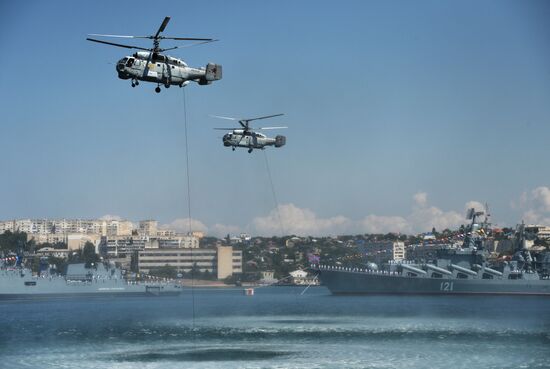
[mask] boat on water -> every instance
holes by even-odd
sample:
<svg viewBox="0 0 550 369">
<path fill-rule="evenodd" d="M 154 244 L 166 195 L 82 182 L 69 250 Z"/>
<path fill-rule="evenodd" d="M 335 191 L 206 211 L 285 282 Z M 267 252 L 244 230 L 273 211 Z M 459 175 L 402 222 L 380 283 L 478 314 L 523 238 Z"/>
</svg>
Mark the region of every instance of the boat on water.
<svg viewBox="0 0 550 369">
<path fill-rule="evenodd" d="M 550 296 L 550 252 L 546 252 L 538 262 L 534 260 L 529 250 L 523 247 L 523 226 L 519 228 L 517 237 L 519 241 L 512 257 L 508 260 L 492 265 L 488 258 L 489 253 L 485 243 L 487 239 L 487 229 L 489 225 L 486 217 L 484 223 L 476 224 L 476 216 L 483 215 L 483 212 L 469 212 L 472 222 L 460 248 L 441 248 L 432 260 L 424 261 L 405 260 L 388 262 L 380 268 L 374 262 L 362 267 L 347 267 L 335 265 L 315 265 L 311 268 L 318 273 L 322 284 L 328 288 L 332 294 L 422 294 L 445 295 L 541 295 Z"/>
<path fill-rule="evenodd" d="M 133 296 L 168 296 L 179 295 L 182 290 L 181 286 L 175 283 L 161 282 L 138 282 L 125 279 L 121 269 L 109 264 L 99 263 L 87 269 L 84 263 L 68 265 L 66 276 L 43 274 L 34 276 L 30 269 L 20 266 L 8 266 L 4 265 L 0 267 L 0 299 L 26 299 L 72 297 Z"/>
</svg>

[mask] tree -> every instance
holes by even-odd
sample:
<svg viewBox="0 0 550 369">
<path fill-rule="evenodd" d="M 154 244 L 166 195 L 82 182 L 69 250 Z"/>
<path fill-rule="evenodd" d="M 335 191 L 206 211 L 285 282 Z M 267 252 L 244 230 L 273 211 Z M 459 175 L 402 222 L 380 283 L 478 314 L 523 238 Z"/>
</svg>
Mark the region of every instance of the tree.
<svg viewBox="0 0 550 369">
<path fill-rule="evenodd" d="M 149 275 L 158 276 L 156 277 L 175 279 L 177 276 L 177 269 L 173 266 L 167 264 L 161 267 L 153 268 L 149 271 Z"/>
<path fill-rule="evenodd" d="M 24 232 L 18 232 L 20 231 L 12 232 L 8 230 L 1 234 L 0 235 L 0 251 L 5 253 L 14 252 L 19 254 L 26 251 L 33 252 L 35 244 L 34 240 L 27 241 L 27 234 Z"/>
<path fill-rule="evenodd" d="M 90 268 L 93 264 L 98 262 L 99 261 L 99 257 L 95 252 L 95 247 L 92 242 L 87 241 L 84 246 L 81 257 L 83 262 L 85 263 L 85 268 Z"/>
<path fill-rule="evenodd" d="M 138 273 L 139 271 L 139 266 L 138 262 L 139 258 L 138 251 L 136 250 L 131 254 L 130 269 L 131 272 Z"/>
</svg>

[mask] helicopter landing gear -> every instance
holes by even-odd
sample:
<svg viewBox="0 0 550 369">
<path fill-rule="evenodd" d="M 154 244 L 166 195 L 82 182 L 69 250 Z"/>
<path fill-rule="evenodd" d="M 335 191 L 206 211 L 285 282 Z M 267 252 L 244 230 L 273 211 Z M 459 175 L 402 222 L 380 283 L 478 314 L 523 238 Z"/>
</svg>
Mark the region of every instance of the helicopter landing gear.
<svg viewBox="0 0 550 369">
<path fill-rule="evenodd" d="M 157 93 L 160 93 L 161 91 L 161 89 L 158 85 L 155 89 L 156 94 Z"/>
<path fill-rule="evenodd" d="M 232 147 L 232 151 L 235 151 L 235 147 Z"/>
<path fill-rule="evenodd" d="M 165 88 L 169 88 L 170 86 L 170 84 L 164 84 L 164 85 Z"/>
<path fill-rule="evenodd" d="M 248 153 L 252 153 L 253 149 L 251 147 L 248 151 Z"/>
<path fill-rule="evenodd" d="M 133 88 L 136 86 L 134 82 L 132 82 L 131 85 Z"/>
<path fill-rule="evenodd" d="M 139 85 L 139 81 L 136 79 L 132 79 L 132 81 L 131 86 L 134 87 L 138 86 Z"/>
</svg>

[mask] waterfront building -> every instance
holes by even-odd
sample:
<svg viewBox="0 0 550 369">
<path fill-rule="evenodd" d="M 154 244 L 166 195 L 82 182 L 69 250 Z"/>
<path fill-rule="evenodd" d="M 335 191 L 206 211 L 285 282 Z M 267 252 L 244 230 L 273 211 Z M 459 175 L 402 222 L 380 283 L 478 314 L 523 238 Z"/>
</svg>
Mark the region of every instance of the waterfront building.
<svg viewBox="0 0 550 369">
<path fill-rule="evenodd" d="M 315 277 L 309 277 L 307 272 L 303 270 L 296 270 L 289 273 L 290 275 L 290 283 L 296 285 L 319 285 L 319 280 Z"/>
<path fill-rule="evenodd" d="M 67 249 L 56 249 L 49 247 L 45 247 L 36 251 L 36 255 L 43 257 L 53 256 L 54 257 L 60 258 L 67 259 L 71 251 Z"/>
<path fill-rule="evenodd" d="M 277 279 L 274 278 L 274 271 L 272 270 L 267 270 L 269 271 L 264 271 L 260 272 L 261 276 L 260 283 L 267 284 L 273 284 L 277 282 Z"/>
</svg>

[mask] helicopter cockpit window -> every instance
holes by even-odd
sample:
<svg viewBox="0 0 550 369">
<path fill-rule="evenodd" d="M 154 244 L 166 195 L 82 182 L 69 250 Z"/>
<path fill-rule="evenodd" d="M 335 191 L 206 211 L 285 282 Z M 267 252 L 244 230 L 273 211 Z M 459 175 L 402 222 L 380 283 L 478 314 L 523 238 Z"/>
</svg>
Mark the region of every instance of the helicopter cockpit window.
<svg viewBox="0 0 550 369">
<path fill-rule="evenodd" d="M 134 61 L 134 59 L 133 58 L 129 58 L 126 64 L 127 67 L 131 67 L 133 65 Z"/>
</svg>

